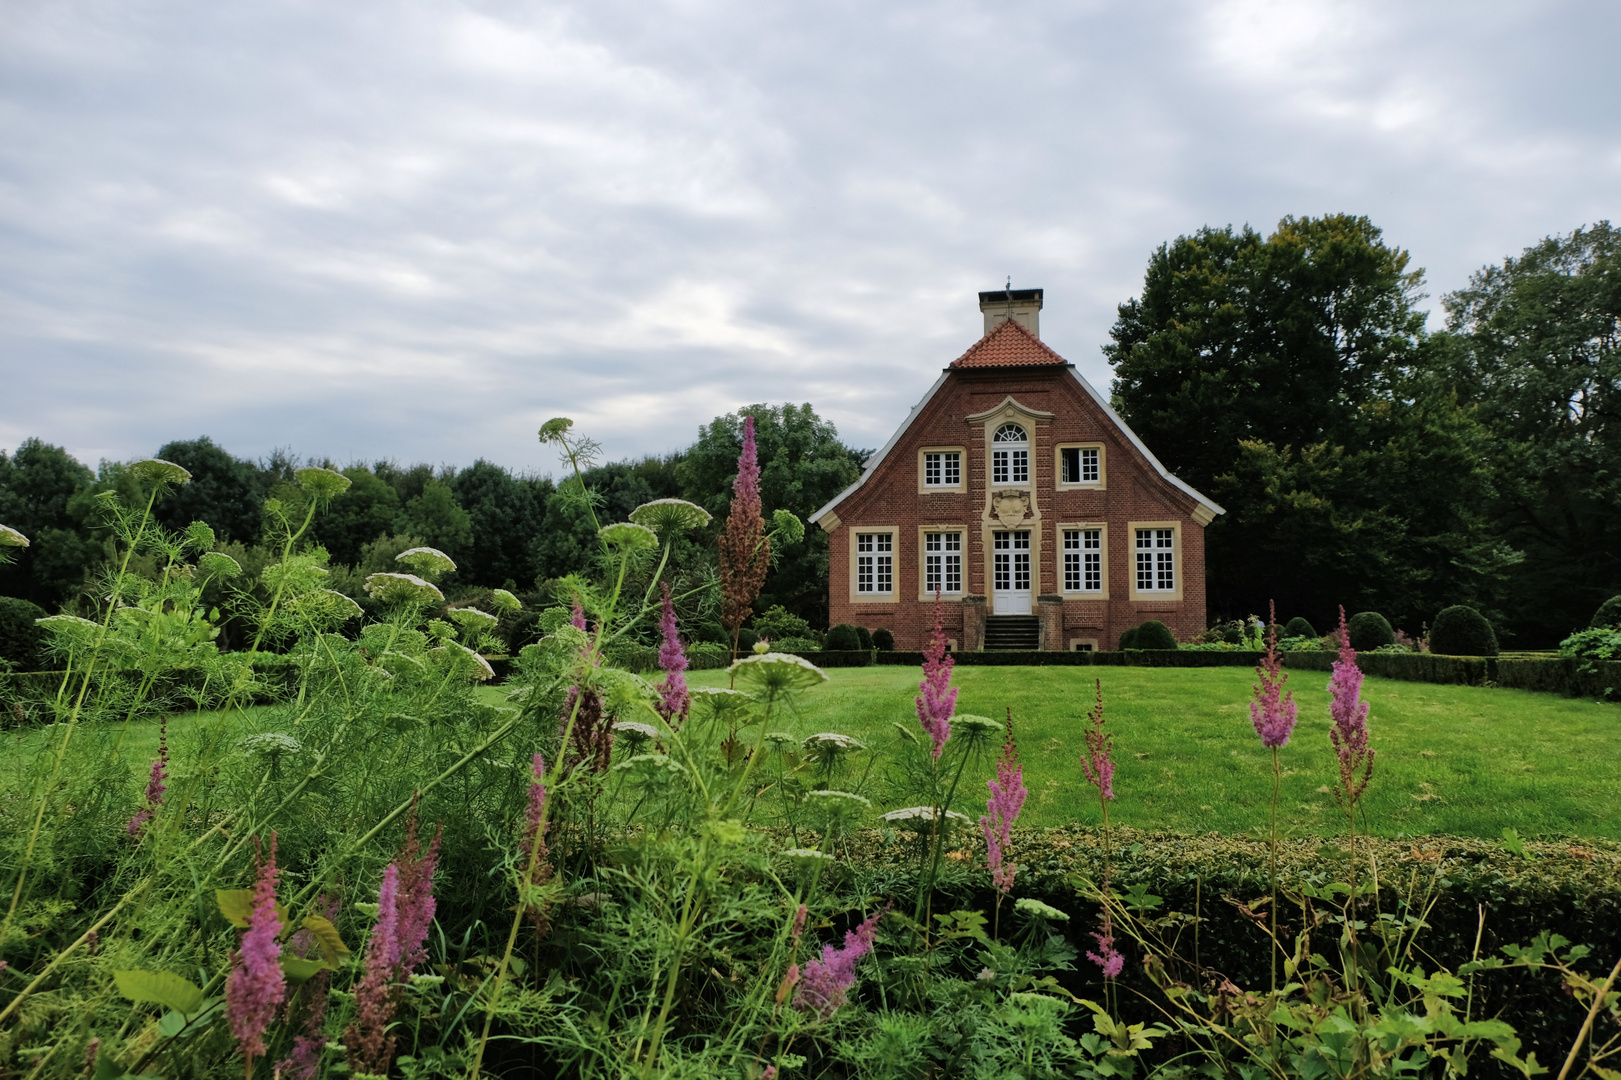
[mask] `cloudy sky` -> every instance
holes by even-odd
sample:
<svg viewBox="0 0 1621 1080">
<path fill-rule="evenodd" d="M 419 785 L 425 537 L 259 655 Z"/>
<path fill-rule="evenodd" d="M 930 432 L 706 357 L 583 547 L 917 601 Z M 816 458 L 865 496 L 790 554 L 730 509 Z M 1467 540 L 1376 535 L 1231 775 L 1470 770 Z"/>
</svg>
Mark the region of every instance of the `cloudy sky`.
<svg viewBox="0 0 1621 1080">
<path fill-rule="evenodd" d="M 1621 4 L 1292 0 L 970 3 L 730 0 L 595 0 L 585 3 L 322 0 L 0 0 L 0 449 L 38 435 L 89 462 L 149 455 L 165 441 L 207 434 L 241 457 L 287 447 L 304 457 L 468 464 L 480 456 L 523 471 L 556 471 L 534 432 L 547 417 L 569 414 L 615 458 L 679 449 L 713 416 L 752 402 L 811 402 L 855 446 L 879 446 L 940 370 L 980 335 L 976 291 L 1003 284 L 1047 289 L 1042 337 L 1102 387 L 1113 306 L 1137 292 L 1154 247 L 1209 223 L 1272 227 L 1283 214 L 1365 213 L 1426 270 L 1432 304 L 1482 265 L 1585 223 L 1621 216 L 1621 67 L 1614 62 Z"/>
</svg>

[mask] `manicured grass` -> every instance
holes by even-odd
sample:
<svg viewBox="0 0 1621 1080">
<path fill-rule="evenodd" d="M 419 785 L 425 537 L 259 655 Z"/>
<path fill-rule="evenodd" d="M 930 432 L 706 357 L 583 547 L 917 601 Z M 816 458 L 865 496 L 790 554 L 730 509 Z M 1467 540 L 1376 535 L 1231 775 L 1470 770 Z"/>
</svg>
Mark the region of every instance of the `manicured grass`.
<svg viewBox="0 0 1621 1080">
<path fill-rule="evenodd" d="M 1095 677 L 1102 677 L 1107 731 L 1113 734 L 1117 769 L 1111 820 L 1144 829 L 1237 834 L 1267 829 L 1272 783 L 1271 759 L 1254 732 L 1247 712 L 1254 675 L 1249 669 L 1049 668 L 960 667 L 952 680 L 961 689 L 957 711 L 1001 719 L 1011 706 L 1030 795 L 1020 824 L 1097 823 L 1099 800 L 1078 766 Z M 1621 837 L 1621 707 L 1524 691 L 1423 684 L 1368 677 L 1362 696 L 1372 704 L 1369 725 L 1377 762 L 1365 802 L 1367 828 L 1384 835 L 1440 833 L 1495 837 L 1510 826 L 1522 835 Z M 896 720 L 917 730 L 913 700 L 921 673 L 914 668 L 830 669 L 830 682 L 804 694 L 797 712 L 772 725 L 802 735 L 828 730 L 853 735 L 882 750 L 894 744 Z M 1346 825 L 1330 791 L 1338 764 L 1329 743 L 1327 675 L 1293 671 L 1287 685 L 1301 708 L 1294 738 L 1279 752 L 1283 771 L 1279 830 L 1287 835 L 1332 836 Z M 991 766 L 981 775 L 963 780 L 969 802 L 982 802 Z M 726 685 L 724 672 L 697 672 L 689 680 L 695 685 Z"/>
</svg>

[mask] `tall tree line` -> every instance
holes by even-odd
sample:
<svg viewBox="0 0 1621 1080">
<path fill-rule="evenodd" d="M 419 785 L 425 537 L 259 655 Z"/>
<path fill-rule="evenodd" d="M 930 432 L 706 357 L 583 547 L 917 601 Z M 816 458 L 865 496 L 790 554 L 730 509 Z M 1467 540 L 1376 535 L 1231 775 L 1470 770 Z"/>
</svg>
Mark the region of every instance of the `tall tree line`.
<svg viewBox="0 0 1621 1080">
<path fill-rule="evenodd" d="M 1607 222 L 1544 241 L 1473 275 L 1467 286 L 1443 297 L 1447 327 L 1428 333 L 1420 310 L 1424 274 L 1365 217 L 1283 218 L 1273 233 L 1209 227 L 1161 246 L 1150 258 L 1141 295 L 1121 305 L 1105 352 L 1113 367 L 1116 408 L 1169 468 L 1223 504 L 1228 512 L 1207 529 L 1207 587 L 1211 611 L 1231 617 L 1265 611 L 1268 598 L 1322 626 L 1339 606 L 1378 610 L 1415 633 L 1444 606 L 1462 602 L 1490 613 L 1518 647 L 1547 646 L 1585 624 L 1600 602 L 1621 591 L 1621 432 L 1615 420 L 1621 363 L 1621 238 Z"/>
</svg>

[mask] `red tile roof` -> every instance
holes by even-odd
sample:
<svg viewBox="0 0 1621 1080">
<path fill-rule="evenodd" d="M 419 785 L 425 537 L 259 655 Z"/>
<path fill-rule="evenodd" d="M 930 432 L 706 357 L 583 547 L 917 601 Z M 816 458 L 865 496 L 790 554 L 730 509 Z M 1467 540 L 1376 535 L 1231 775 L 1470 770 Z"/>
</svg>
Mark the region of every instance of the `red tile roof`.
<svg viewBox="0 0 1621 1080">
<path fill-rule="evenodd" d="M 1044 344 L 1032 333 L 1016 321 L 1010 319 L 999 324 L 950 365 L 951 368 L 993 368 L 1035 366 L 1062 366 L 1069 362 Z"/>
</svg>

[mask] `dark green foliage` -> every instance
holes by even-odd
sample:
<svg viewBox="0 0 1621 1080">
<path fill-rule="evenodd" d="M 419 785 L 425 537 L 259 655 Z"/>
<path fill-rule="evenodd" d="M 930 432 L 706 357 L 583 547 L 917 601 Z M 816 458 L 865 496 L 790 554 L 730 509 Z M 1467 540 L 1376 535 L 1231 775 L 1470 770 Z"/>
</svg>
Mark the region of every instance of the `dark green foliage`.
<svg viewBox="0 0 1621 1080">
<path fill-rule="evenodd" d="M 1457 656 L 1496 656 L 1499 650 L 1497 639 L 1490 622 L 1474 608 L 1463 605 L 1454 605 L 1439 612 L 1430 630 L 1429 643 L 1430 653 Z"/>
<path fill-rule="evenodd" d="M 895 644 L 892 633 L 886 628 L 878 628 L 872 632 L 871 637 L 874 648 L 883 651 L 893 651 Z"/>
<path fill-rule="evenodd" d="M 1383 615 L 1373 611 L 1364 611 L 1351 616 L 1348 622 L 1348 631 L 1351 647 L 1359 652 L 1371 651 L 1380 647 L 1395 644 L 1395 633 L 1390 623 Z"/>
<path fill-rule="evenodd" d="M 427 545 L 438 549 L 459 563 L 467 559 L 473 536 L 470 514 L 458 504 L 450 485 L 434 478 L 426 483 L 421 493 L 410 500 L 396 518 L 394 528 L 397 533 L 410 533 L 421 537 Z"/>
<path fill-rule="evenodd" d="M 1283 627 L 1283 637 L 1319 637 L 1318 633 L 1309 621 L 1302 617 L 1297 616 L 1289 620 Z"/>
<path fill-rule="evenodd" d="M 45 657 L 44 650 L 49 634 L 36 624 L 36 620 L 47 616 L 47 612 L 29 601 L 12 597 L 0 597 L 0 661 L 8 662 L 24 672 L 41 669 Z"/>
<path fill-rule="evenodd" d="M 182 466 L 191 473 L 191 481 L 177 488 L 154 507 L 154 520 L 172 530 L 182 530 L 194 520 L 202 520 L 212 527 L 221 541 L 236 541 L 248 544 L 258 541 L 263 513 L 262 501 L 269 486 L 263 473 L 250 462 L 236 459 L 206 436 L 192 440 L 171 442 L 159 448 L 156 456 Z"/>
<path fill-rule="evenodd" d="M 862 648 L 860 637 L 856 627 L 842 623 L 830 628 L 824 639 L 824 648 L 829 651 L 854 651 Z"/>
<path fill-rule="evenodd" d="M 312 527 L 316 540 L 327 548 L 333 562 L 342 565 L 360 565 L 366 545 L 394 531 L 394 524 L 399 515 L 400 502 L 396 489 L 365 466 L 352 466 L 341 471 L 351 482 L 350 488 L 341 496 L 333 500 L 324 513 L 320 514 Z"/>
<path fill-rule="evenodd" d="M 1122 651 L 1137 648 L 1138 627 L 1130 627 L 1119 636 L 1118 649 Z"/>
<path fill-rule="evenodd" d="M 78 592 L 89 571 L 102 557 L 102 544 L 88 532 L 86 518 L 94 512 L 88 494 L 96 477 L 63 449 L 32 438 L 23 441 L 12 456 L 0 450 L 0 522 L 22 532 L 31 542 L 31 547 L 14 551 L 14 562 L 0 567 L 0 593 L 24 597 L 52 609 Z"/>
<path fill-rule="evenodd" d="M 1607 600 L 1597 609 L 1589 623 L 1590 628 L 1605 629 L 1621 628 L 1621 594 Z"/>
<path fill-rule="evenodd" d="M 757 633 L 774 641 L 790 638 L 808 638 L 812 636 L 811 628 L 806 620 L 789 612 L 779 604 L 752 618 L 752 627 Z"/>
<path fill-rule="evenodd" d="M 534 579 L 536 569 L 531 548 L 543 522 L 545 501 L 555 488 L 551 481 L 516 477 L 504 468 L 481 459 L 457 474 L 449 484 L 459 504 L 470 516 L 471 536 L 460 580 L 490 587 L 509 587 L 506 583 L 526 585 Z"/>
<path fill-rule="evenodd" d="M 856 629 L 860 648 L 865 649 L 872 649 L 874 646 L 871 632 L 867 628 L 858 626 Z"/>
<path fill-rule="evenodd" d="M 1178 647 L 1175 636 L 1166 624 L 1158 620 L 1148 620 L 1141 624 L 1137 629 L 1133 647 L 1139 649 L 1166 650 L 1174 650 Z"/>
<path fill-rule="evenodd" d="M 709 620 L 702 623 L 693 640 L 717 644 L 730 644 L 730 637 L 725 628 L 718 620 Z"/>
<path fill-rule="evenodd" d="M 758 635 L 752 630 L 746 627 L 741 627 L 738 632 L 738 640 L 737 645 L 740 652 L 746 653 L 752 650 L 758 639 Z"/>
</svg>

